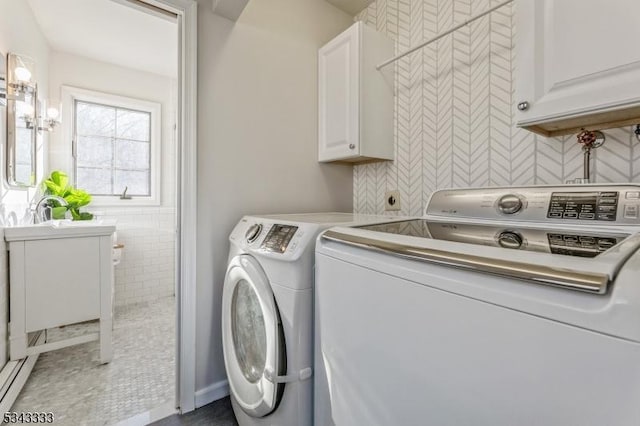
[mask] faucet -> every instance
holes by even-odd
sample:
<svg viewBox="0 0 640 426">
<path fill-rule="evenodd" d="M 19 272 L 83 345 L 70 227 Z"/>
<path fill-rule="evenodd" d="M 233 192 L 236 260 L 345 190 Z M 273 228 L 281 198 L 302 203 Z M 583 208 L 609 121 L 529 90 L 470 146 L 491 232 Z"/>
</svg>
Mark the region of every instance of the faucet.
<svg viewBox="0 0 640 426">
<path fill-rule="evenodd" d="M 52 219 L 52 207 L 56 207 L 49 202 L 56 201 L 61 206 L 68 206 L 68 202 L 63 198 L 59 196 L 53 195 L 45 195 L 40 198 L 36 204 L 34 211 L 34 220 L 35 224 L 45 222 Z"/>
</svg>

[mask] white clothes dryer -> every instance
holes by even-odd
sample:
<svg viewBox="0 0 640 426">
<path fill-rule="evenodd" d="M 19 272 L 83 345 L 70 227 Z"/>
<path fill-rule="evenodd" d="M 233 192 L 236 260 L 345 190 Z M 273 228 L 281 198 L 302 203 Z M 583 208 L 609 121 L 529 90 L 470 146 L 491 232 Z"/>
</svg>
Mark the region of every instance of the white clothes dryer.
<svg viewBox="0 0 640 426">
<path fill-rule="evenodd" d="M 229 261 L 223 290 L 222 311 L 222 330 L 224 357 L 234 411 L 240 426 L 270 425 L 275 426 L 305 426 L 313 424 L 313 294 L 315 242 L 318 234 L 331 226 L 380 223 L 389 221 L 389 217 L 335 213 L 305 214 L 243 217 L 231 233 Z"/>
</svg>

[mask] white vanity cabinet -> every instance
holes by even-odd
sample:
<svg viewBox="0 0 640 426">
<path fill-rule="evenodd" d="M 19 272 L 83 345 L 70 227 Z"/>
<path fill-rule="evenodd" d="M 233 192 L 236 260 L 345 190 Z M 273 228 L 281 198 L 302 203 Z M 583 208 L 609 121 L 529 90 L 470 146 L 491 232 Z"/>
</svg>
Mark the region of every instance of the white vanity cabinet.
<svg viewBox="0 0 640 426">
<path fill-rule="evenodd" d="M 394 41 L 361 22 L 357 22 L 320 49 L 318 58 L 319 110 L 319 141 L 318 158 L 320 162 L 343 161 L 353 163 L 394 159 L 393 123 L 394 89 L 393 66 L 389 66 L 378 72 L 375 66 L 394 55 Z"/>
<path fill-rule="evenodd" d="M 112 357 L 112 309 L 113 285 L 112 236 L 116 226 L 98 225 L 59 227 L 43 225 L 30 226 L 5 229 L 5 237 L 9 247 L 10 302 L 9 349 L 11 360 L 19 360 L 27 356 L 99 339 L 101 363 L 109 362 Z M 96 319 L 100 322 L 99 334 L 82 335 L 59 341 L 49 342 L 35 346 L 28 346 L 28 333 Z"/>
<path fill-rule="evenodd" d="M 582 127 L 600 129 L 640 123 L 640 51 L 637 47 L 637 42 L 640 38 L 640 26 L 637 21 L 640 14 L 640 2 L 623 0 L 518 0 L 515 5 L 517 21 L 515 95 L 517 125 L 545 135 L 554 135 L 574 133 Z"/>
</svg>

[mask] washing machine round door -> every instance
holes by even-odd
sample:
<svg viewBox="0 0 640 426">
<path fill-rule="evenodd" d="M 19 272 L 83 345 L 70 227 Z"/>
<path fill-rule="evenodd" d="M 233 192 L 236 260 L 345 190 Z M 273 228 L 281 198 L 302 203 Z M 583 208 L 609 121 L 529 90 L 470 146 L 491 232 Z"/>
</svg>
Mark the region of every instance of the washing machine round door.
<svg viewBox="0 0 640 426">
<path fill-rule="evenodd" d="M 227 270 L 223 291 L 222 312 L 222 326 L 224 357 L 231 392 L 238 403 L 246 413 L 254 417 L 264 417 L 277 408 L 283 384 L 273 380 L 274 375 L 283 374 L 286 367 L 284 341 L 281 330 L 279 315 L 272 290 L 265 273 L 257 261 L 249 255 L 241 255 L 232 259 Z"/>
</svg>

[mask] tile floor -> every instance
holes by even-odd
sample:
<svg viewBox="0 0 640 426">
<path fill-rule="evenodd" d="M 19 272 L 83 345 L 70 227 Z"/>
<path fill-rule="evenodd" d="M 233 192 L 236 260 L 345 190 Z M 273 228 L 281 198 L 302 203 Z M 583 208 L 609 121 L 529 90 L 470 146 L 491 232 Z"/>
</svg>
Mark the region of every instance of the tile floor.
<svg viewBox="0 0 640 426">
<path fill-rule="evenodd" d="M 111 363 L 99 366 L 99 349 L 97 341 L 42 354 L 38 360 L 25 386 L 12 408 L 13 411 L 54 412 L 56 425 L 82 426 L 109 425 L 136 415 L 172 401 L 175 397 L 175 299 L 171 297 L 149 302 L 115 308 L 113 341 L 114 345 L 114 357 Z M 97 331 L 97 321 L 49 331 L 48 340 L 52 341 L 91 330 Z"/>
</svg>

